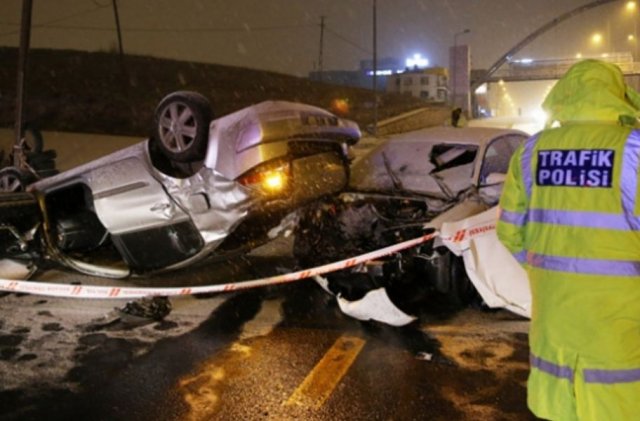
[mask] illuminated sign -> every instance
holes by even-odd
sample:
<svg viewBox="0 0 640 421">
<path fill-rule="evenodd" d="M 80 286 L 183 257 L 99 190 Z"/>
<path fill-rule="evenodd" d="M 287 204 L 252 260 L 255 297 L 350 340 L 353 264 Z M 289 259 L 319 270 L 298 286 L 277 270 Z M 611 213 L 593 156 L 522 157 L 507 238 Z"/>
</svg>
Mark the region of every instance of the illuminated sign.
<svg viewBox="0 0 640 421">
<path fill-rule="evenodd" d="M 391 70 L 377 70 L 376 73 L 376 75 L 381 75 L 385 76 L 392 75 L 394 72 Z M 374 75 L 373 74 L 373 71 L 369 71 L 366 73 L 370 76 Z"/>
<path fill-rule="evenodd" d="M 421 54 L 417 53 L 412 57 L 405 59 L 405 63 L 408 68 L 412 68 L 416 67 L 419 68 L 428 67 L 429 65 L 429 60 L 425 58 L 422 57 Z"/>
</svg>

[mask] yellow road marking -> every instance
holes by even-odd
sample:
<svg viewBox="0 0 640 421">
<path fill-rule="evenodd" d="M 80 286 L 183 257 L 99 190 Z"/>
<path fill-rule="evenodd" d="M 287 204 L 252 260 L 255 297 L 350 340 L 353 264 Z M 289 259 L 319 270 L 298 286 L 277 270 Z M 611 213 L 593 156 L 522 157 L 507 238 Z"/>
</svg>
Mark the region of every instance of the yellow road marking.
<svg viewBox="0 0 640 421">
<path fill-rule="evenodd" d="M 341 336 L 332 346 L 285 403 L 285 405 L 290 406 L 294 405 L 312 408 L 320 408 L 346 373 L 366 343 L 363 339 L 352 336 Z"/>
</svg>

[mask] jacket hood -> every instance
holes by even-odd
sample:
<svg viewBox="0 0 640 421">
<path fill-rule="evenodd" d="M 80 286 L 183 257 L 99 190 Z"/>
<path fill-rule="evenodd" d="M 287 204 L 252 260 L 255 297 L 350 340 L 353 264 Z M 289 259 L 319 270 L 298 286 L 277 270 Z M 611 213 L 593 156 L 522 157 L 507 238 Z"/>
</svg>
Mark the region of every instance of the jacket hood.
<svg viewBox="0 0 640 421">
<path fill-rule="evenodd" d="M 616 65 L 597 60 L 584 60 L 572 66 L 562 78 L 557 82 L 543 102 L 542 107 L 549 115 L 548 124 L 558 121 L 561 125 L 572 122 L 617 122 L 634 125 L 640 115 L 640 95 L 634 90 L 625 84 L 622 71 Z"/>
</svg>

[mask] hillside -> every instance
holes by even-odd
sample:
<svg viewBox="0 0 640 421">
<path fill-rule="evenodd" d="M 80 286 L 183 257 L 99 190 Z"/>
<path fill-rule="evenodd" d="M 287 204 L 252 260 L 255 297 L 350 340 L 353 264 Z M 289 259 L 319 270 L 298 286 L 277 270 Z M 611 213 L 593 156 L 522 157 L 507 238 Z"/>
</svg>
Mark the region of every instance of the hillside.
<svg viewBox="0 0 640 421">
<path fill-rule="evenodd" d="M 356 121 L 364 128 L 373 121 L 372 94 L 369 90 L 331 85 L 277 73 L 212 64 L 185 62 L 141 56 L 125 56 L 127 77 L 125 77 L 117 54 L 103 52 L 84 52 L 60 50 L 31 50 L 29 57 L 26 93 L 27 97 L 25 117 L 43 129 L 142 136 L 148 134 L 154 109 L 163 96 L 175 90 L 195 90 L 210 98 L 216 117 L 265 100 L 286 100 L 306 103 L 330 109 L 332 100 L 339 98 L 348 100 L 349 111 L 346 117 Z M 10 127 L 14 124 L 17 56 L 17 48 L 0 48 L 0 127 Z M 380 94 L 377 119 L 381 120 L 426 105 L 417 99 L 399 95 Z"/>
</svg>

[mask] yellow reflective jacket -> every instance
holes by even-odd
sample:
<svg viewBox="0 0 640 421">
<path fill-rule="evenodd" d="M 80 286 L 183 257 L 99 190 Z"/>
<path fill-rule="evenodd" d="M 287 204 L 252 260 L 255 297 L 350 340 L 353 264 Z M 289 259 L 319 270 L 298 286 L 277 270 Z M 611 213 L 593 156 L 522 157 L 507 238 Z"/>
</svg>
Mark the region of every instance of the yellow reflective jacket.
<svg viewBox="0 0 640 421">
<path fill-rule="evenodd" d="M 533 301 L 530 333 L 531 369 L 528 384 L 528 404 L 537 416 L 549 419 L 630 419 L 640 416 L 640 204 L 639 195 L 640 131 L 633 128 L 640 103 L 638 94 L 625 85 L 621 71 L 615 65 L 587 59 L 573 66 L 551 91 L 542 106 L 561 127 L 546 130 L 528 140 L 513 156 L 500 202 L 500 216 L 497 228 L 499 238 L 524 266 L 529 276 Z"/>
</svg>

